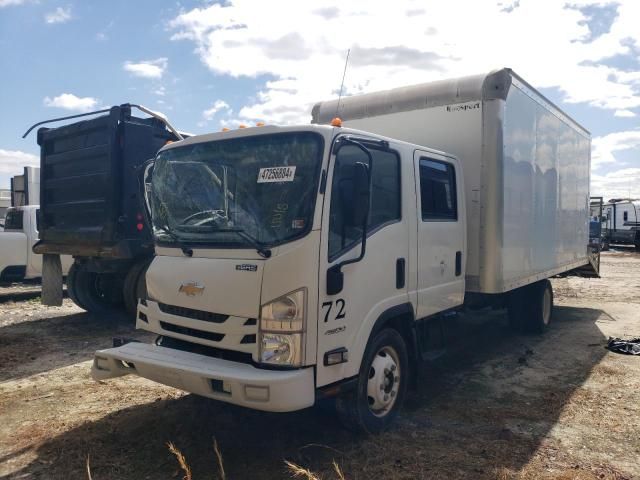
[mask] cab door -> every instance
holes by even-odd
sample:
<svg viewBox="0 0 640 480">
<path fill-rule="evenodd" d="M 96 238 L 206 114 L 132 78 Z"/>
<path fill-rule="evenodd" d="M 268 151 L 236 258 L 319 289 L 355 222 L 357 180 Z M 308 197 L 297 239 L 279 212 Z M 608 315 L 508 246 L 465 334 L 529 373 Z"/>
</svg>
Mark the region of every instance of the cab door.
<svg viewBox="0 0 640 480">
<path fill-rule="evenodd" d="M 360 143 L 370 152 L 371 158 L 359 147 L 346 143 L 330 158 L 324 205 L 319 266 L 318 339 L 317 360 L 317 386 L 322 386 L 357 374 L 370 331 L 377 318 L 388 308 L 408 302 L 408 283 L 409 225 L 403 213 L 403 190 L 408 182 L 409 190 L 413 190 L 412 171 L 412 151 L 403 163 L 399 152 L 383 144 L 372 144 L 364 142 Z M 361 259 L 342 266 L 342 289 L 337 293 L 330 293 L 327 288 L 327 279 L 331 268 L 343 262 L 358 259 L 362 252 L 362 226 L 352 226 L 345 216 L 349 214 L 349 206 L 358 200 L 352 196 L 357 190 L 353 180 L 358 164 L 369 164 L 370 184 L 369 209 L 366 225 L 366 249 Z M 328 365 L 327 356 L 332 352 L 344 353 L 343 362 Z"/>
<path fill-rule="evenodd" d="M 414 155 L 414 168 L 416 185 L 417 233 L 418 246 L 417 259 L 417 289 L 418 295 L 417 318 L 423 318 L 454 307 L 461 305 L 464 299 L 464 281 L 466 241 L 465 214 L 461 171 L 457 160 L 428 152 L 416 151 Z"/>
</svg>

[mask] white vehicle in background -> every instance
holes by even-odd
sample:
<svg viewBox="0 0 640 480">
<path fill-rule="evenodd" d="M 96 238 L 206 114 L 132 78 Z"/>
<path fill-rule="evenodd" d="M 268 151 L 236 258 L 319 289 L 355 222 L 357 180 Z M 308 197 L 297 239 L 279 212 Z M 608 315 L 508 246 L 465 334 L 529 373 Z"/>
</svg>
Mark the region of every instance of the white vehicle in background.
<svg viewBox="0 0 640 480">
<path fill-rule="evenodd" d="M 252 128 L 193 137 L 162 147 L 146 179 L 157 252 L 146 274 L 148 296 L 138 304 L 137 327 L 160 335 L 154 344 L 130 343 L 96 352 L 91 372 L 96 380 L 133 374 L 214 399 L 265 411 L 291 411 L 311 407 L 319 397 L 337 396 L 338 413 L 349 424 L 373 433 L 387 427 L 397 414 L 419 362 L 444 349 L 440 323 L 467 304 L 508 307 L 510 324 L 519 329 L 542 333 L 550 324 L 554 300 L 549 277 L 595 266 L 588 248 L 590 135 L 508 69 L 497 72 L 411 87 L 320 104 L 314 108 L 314 123 L 325 124 L 338 111 L 348 129 L 337 120 L 328 125 Z"/>
<path fill-rule="evenodd" d="M 636 249 L 640 249 L 640 201 L 629 199 L 612 199 L 604 205 L 605 221 L 608 243 L 613 244 L 628 244 L 635 245 Z"/>
<path fill-rule="evenodd" d="M 40 278 L 42 274 L 42 255 L 33 253 L 32 248 L 38 239 L 38 224 L 37 220 L 39 205 L 27 205 L 25 206 L 8 208 L 4 222 L 4 231 L 0 232 L 0 283 L 9 283 Z M 71 256 L 63 256 L 61 260 L 63 272 L 65 276 L 73 260 Z"/>
</svg>

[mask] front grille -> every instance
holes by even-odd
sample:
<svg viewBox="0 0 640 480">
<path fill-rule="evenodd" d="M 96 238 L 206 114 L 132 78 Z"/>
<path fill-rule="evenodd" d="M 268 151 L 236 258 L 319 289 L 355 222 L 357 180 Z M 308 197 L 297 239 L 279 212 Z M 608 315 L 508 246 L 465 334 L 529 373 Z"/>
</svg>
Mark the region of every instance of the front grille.
<svg viewBox="0 0 640 480">
<path fill-rule="evenodd" d="M 218 342 L 222 340 L 225 335 L 220 333 L 210 332 L 194 329 L 193 328 L 176 325 L 162 321 L 160 321 L 160 325 L 162 329 L 168 331 L 180 334 L 189 336 L 208 340 Z"/>
<path fill-rule="evenodd" d="M 157 339 L 156 343 L 160 346 L 166 347 L 188 352 L 241 363 L 249 364 L 253 364 L 252 355 L 249 353 L 229 350 L 195 343 L 175 338 L 164 336 L 162 336 Z"/>
<path fill-rule="evenodd" d="M 215 323 L 223 323 L 230 317 L 227 315 L 204 311 L 183 307 L 158 303 L 160 310 L 165 313 L 188 318 Z"/>
</svg>

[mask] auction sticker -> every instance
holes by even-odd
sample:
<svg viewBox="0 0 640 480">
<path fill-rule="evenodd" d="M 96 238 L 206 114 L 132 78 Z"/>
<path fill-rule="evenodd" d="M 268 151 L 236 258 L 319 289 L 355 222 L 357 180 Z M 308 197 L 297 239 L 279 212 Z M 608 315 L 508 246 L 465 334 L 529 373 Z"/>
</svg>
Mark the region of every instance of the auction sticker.
<svg viewBox="0 0 640 480">
<path fill-rule="evenodd" d="M 258 175 L 257 183 L 287 182 L 293 181 L 295 176 L 296 166 L 284 166 L 282 167 L 278 167 L 260 168 Z"/>
</svg>

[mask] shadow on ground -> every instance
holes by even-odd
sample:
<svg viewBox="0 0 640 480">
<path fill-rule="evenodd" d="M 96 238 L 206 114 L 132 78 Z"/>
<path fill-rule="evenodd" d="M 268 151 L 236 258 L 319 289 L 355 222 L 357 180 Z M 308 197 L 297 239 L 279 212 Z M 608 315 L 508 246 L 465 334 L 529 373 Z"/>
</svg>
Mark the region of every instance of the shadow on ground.
<svg viewBox="0 0 640 480">
<path fill-rule="evenodd" d="M 119 312 L 101 316 L 82 312 L 14 323 L 0 328 L 0 382 L 17 379 L 77 363 L 92 358 L 96 349 L 110 347 L 113 336 L 134 334 L 134 322 Z"/>
<path fill-rule="evenodd" d="M 496 478 L 496 468 L 519 469 L 529 461 L 557 421 L 564 405 L 575 390 L 581 386 L 605 353 L 603 335 L 594 323 L 604 312 L 588 308 L 556 307 L 554 328 L 544 337 L 527 337 L 508 333 L 502 313 L 468 315 L 450 325 L 449 331 L 456 340 L 449 357 L 421 369 L 418 388 L 410 396 L 399 420 L 392 430 L 378 436 L 360 436 L 344 430 L 328 409 L 316 408 L 289 414 L 271 414 L 242 409 L 190 395 L 176 400 L 164 400 L 124 409 L 66 432 L 39 445 L 33 462 L 6 478 L 85 478 L 85 458 L 90 454 L 93 479 L 166 479 L 181 478 L 175 459 L 165 447 L 170 440 L 183 452 L 194 470 L 193 479 L 215 478 L 216 462 L 211 442 L 216 438 L 224 458 L 227 478 L 289 478 L 283 460 L 288 459 L 322 473 L 324 478 L 333 478 L 331 463 L 333 459 L 341 464 L 347 478 Z M 83 320 L 79 317 L 59 322 L 80 326 Z"/>
</svg>

